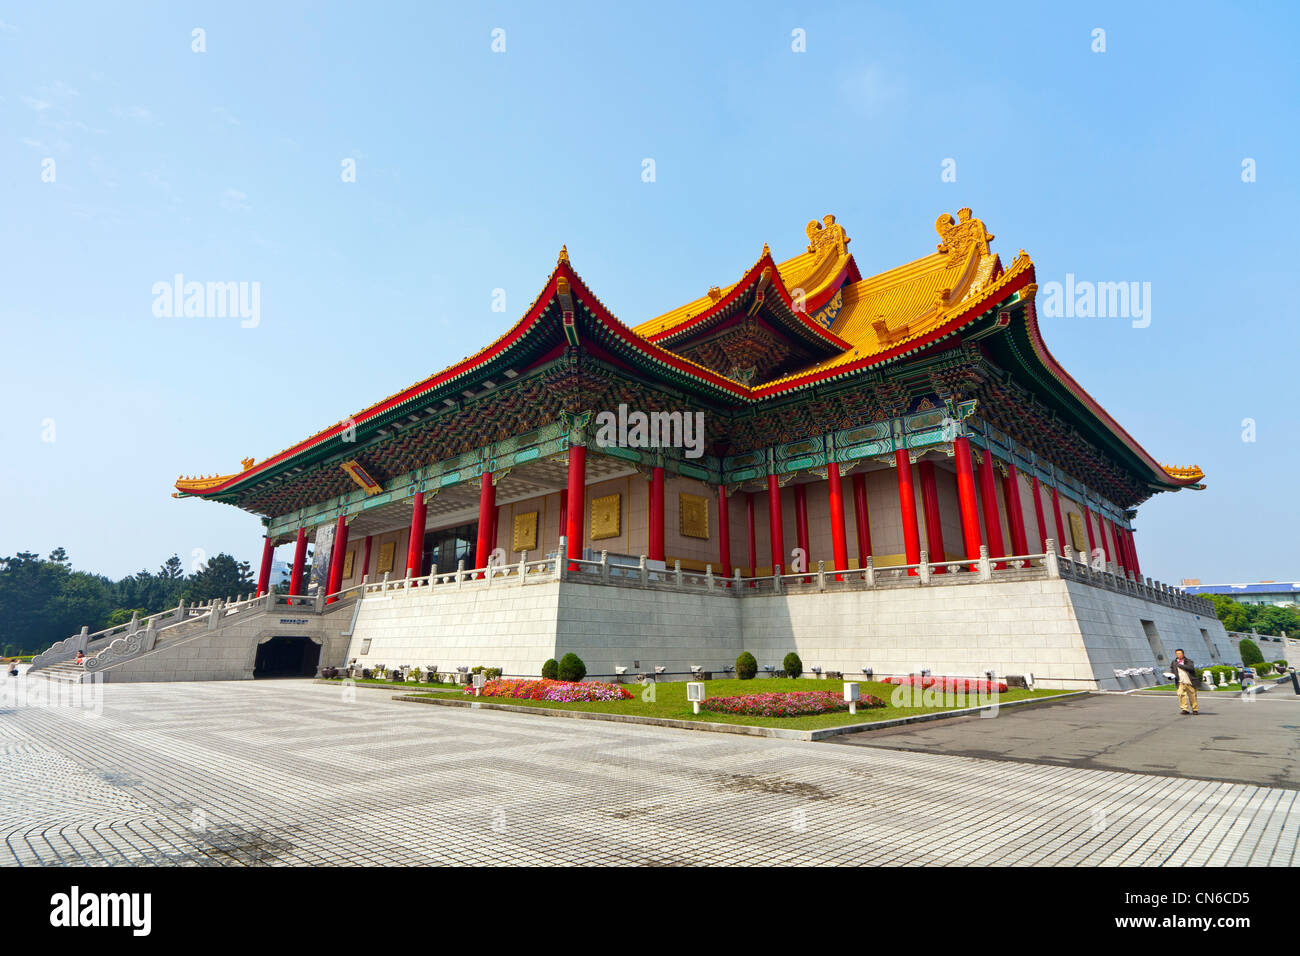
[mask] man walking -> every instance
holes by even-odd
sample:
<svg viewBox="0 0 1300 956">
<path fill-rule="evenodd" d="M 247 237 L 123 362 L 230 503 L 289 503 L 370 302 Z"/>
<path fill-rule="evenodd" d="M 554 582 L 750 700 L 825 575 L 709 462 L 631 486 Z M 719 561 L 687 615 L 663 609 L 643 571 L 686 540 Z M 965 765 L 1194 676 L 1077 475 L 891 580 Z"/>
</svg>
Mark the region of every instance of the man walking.
<svg viewBox="0 0 1300 956">
<path fill-rule="evenodd" d="M 1176 649 L 1176 658 L 1173 663 L 1177 686 L 1177 693 L 1182 715 L 1198 715 L 1198 707 L 1195 680 L 1195 667 L 1192 661 L 1185 656 L 1184 649 Z"/>
</svg>

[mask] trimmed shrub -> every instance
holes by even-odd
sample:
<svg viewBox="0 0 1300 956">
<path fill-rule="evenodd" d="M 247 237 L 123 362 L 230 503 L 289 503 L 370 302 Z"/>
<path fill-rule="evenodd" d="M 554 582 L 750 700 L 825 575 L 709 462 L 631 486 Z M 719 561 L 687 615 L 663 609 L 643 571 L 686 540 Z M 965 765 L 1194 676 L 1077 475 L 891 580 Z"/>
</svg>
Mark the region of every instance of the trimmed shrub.
<svg viewBox="0 0 1300 956">
<path fill-rule="evenodd" d="M 585 664 L 576 654 L 569 652 L 562 657 L 558 666 L 558 680 L 572 682 L 582 681 L 587 672 Z"/>
<path fill-rule="evenodd" d="M 754 656 L 748 652 L 743 652 L 736 658 L 735 668 L 736 674 L 739 679 L 746 680 L 754 679 L 758 669 L 758 665 Z"/>
<path fill-rule="evenodd" d="M 801 677 L 803 670 L 802 662 L 796 652 L 790 652 L 783 659 L 782 669 L 787 677 L 792 678 L 797 678 Z"/>
<path fill-rule="evenodd" d="M 1291 667 L 1286 659 L 1274 661 L 1273 664 L 1274 670 L 1278 673 L 1284 673 Z"/>
<path fill-rule="evenodd" d="M 1216 665 L 1211 667 L 1202 669 L 1202 672 L 1207 669 L 1211 674 L 1212 680 L 1217 688 L 1220 678 L 1220 674 L 1226 674 L 1225 683 L 1236 683 L 1238 668 L 1230 665 Z"/>
<path fill-rule="evenodd" d="M 1263 656 L 1257 644 L 1252 640 L 1248 638 L 1243 638 L 1240 642 L 1239 649 L 1243 665 L 1248 667 L 1252 667 L 1263 662 Z"/>
<path fill-rule="evenodd" d="M 542 665 L 541 674 L 542 678 L 548 680 L 554 680 L 558 679 L 558 673 L 559 663 L 554 659 L 549 659 Z"/>
</svg>

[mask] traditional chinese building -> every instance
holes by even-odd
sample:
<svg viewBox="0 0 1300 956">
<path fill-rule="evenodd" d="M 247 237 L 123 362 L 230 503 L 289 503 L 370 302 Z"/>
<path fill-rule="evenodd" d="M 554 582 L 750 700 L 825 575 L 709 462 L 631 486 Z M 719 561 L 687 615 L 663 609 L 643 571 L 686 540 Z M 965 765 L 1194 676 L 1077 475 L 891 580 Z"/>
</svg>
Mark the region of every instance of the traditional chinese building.
<svg viewBox="0 0 1300 956">
<path fill-rule="evenodd" d="M 1201 470 L 1162 465 L 1097 404 L 1046 349 L 1035 312 L 1035 266 L 1023 250 L 1004 264 L 984 223 L 965 210 L 938 217 L 935 249 L 897 268 L 863 272 L 836 217 L 808 223 L 804 250 L 778 263 L 767 247 L 740 276 L 663 315 L 626 325 L 581 279 L 564 249 L 532 306 L 504 334 L 475 354 L 263 460 L 246 459 L 235 474 L 177 480 L 177 496 L 224 502 L 263 517 L 266 529 L 258 589 L 266 592 L 274 546 L 295 543 L 291 593 L 311 588 L 355 598 L 363 579 L 391 598 L 381 582 L 431 577 L 428 602 L 451 571 L 542 561 L 566 544 L 556 575 L 582 579 L 608 607 L 587 624 L 627 631 L 608 655 L 561 624 L 532 651 L 512 653 L 509 615 L 480 640 L 451 633 L 447 621 L 472 621 L 427 604 L 419 640 L 377 610 L 359 614 L 349 658 L 376 643 L 392 666 L 439 654 L 442 666 L 501 663 L 509 673 L 537 673 L 547 641 L 594 656 L 593 674 L 663 656 L 681 665 L 714 649 L 704 632 L 669 654 L 663 640 L 628 607 L 626 590 L 598 587 L 594 562 L 637 567 L 638 582 L 663 581 L 654 608 L 711 619 L 684 582 L 731 578 L 719 599 L 736 603 L 736 578 L 759 578 L 741 590 L 788 601 L 822 569 L 818 587 L 839 593 L 878 587 L 886 576 L 905 603 L 926 586 L 955 600 L 955 583 L 1024 585 L 1035 574 L 1066 565 L 1070 585 L 1120 593 L 1196 618 L 1193 600 L 1142 578 L 1135 522 L 1138 507 L 1154 493 L 1201 487 Z M 826 665 L 849 669 L 870 656 L 880 673 L 922 662 L 963 673 L 1060 665 L 1060 680 L 1094 686 L 1117 668 L 1165 658 L 1151 634 L 1157 614 L 1137 608 L 1130 616 L 1133 650 L 1100 655 L 1082 632 L 1078 659 L 1007 652 L 969 656 L 939 650 L 965 633 L 958 607 L 906 649 L 872 643 L 874 609 L 859 598 L 842 635 L 825 640 Z M 727 643 L 703 663 L 716 667 L 752 642 L 749 625 L 722 622 Z M 792 617 L 787 644 L 799 644 L 805 625 L 831 609 L 813 602 Z M 1021 590 L 1001 598 L 1013 619 L 1031 604 Z M 1221 633 L 1162 623 L 1208 644 Z M 315 540 L 315 567 L 305 568 L 306 545 Z"/>
</svg>

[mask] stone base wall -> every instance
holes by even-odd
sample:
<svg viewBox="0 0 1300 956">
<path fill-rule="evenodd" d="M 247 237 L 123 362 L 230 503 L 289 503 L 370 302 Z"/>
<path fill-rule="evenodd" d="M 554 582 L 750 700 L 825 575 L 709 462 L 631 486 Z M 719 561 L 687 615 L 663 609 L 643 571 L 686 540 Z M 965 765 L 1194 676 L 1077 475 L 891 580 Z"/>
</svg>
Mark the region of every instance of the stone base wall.
<svg viewBox="0 0 1300 956">
<path fill-rule="evenodd" d="M 525 586 L 466 582 L 461 589 L 445 586 L 434 588 L 397 589 L 364 597 L 349 646 L 338 667 L 355 658 L 363 666 L 383 664 L 389 667 L 407 665 L 450 671 L 461 665 L 502 667 L 505 674 L 538 674 L 543 661 L 556 655 L 557 612 L 561 583 L 550 580 Z"/>
<path fill-rule="evenodd" d="M 653 674 L 656 665 L 680 676 L 694 664 L 718 674 L 744 649 L 778 669 L 786 652 L 797 651 L 806 667 L 857 675 L 868 666 L 878 675 L 911 673 L 927 668 L 936 675 L 1033 674 L 1040 686 L 1074 689 L 1125 689 L 1157 682 L 1179 646 L 1199 665 L 1240 662 L 1218 619 L 1076 581 L 1045 579 L 940 586 L 735 597 L 726 592 L 702 593 L 553 581 L 519 586 L 468 583 L 461 589 L 398 591 L 364 600 L 346 657 L 367 664 L 436 666 L 443 670 L 479 664 L 502 667 L 506 675 L 537 676 L 544 660 L 572 651 L 582 657 L 591 676 L 613 675 L 617 666 Z M 1118 678 L 1113 671 L 1148 666 L 1157 669 L 1154 678 Z"/>
</svg>

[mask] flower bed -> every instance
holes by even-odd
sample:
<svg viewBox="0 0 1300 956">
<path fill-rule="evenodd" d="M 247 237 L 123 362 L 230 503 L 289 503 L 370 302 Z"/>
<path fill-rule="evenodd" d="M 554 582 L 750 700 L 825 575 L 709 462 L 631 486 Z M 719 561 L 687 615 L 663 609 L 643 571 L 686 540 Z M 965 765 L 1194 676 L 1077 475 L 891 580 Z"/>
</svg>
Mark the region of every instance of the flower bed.
<svg viewBox="0 0 1300 956">
<path fill-rule="evenodd" d="M 967 693 L 1001 693 L 1009 690 L 1006 681 L 993 682 L 983 679 L 935 676 L 920 677 L 914 674 L 904 677 L 888 677 L 883 680 L 884 683 L 919 687 L 923 689 L 934 687 L 944 692 Z"/>
<path fill-rule="evenodd" d="M 597 682 L 573 682 L 545 679 L 496 679 L 485 682 L 480 692 L 481 696 L 560 702 L 597 702 L 632 699 L 632 695 L 627 689 L 615 685 Z M 463 694 L 472 696 L 475 690 L 471 685 L 463 689 Z"/>
<path fill-rule="evenodd" d="M 822 691 L 755 694 L 727 697 L 708 698 L 700 704 L 701 709 L 719 713 L 771 717 L 790 717 L 823 714 L 848 710 L 849 705 L 840 694 Z M 863 695 L 857 703 L 860 708 L 886 707 L 885 701 L 871 695 Z"/>
</svg>

